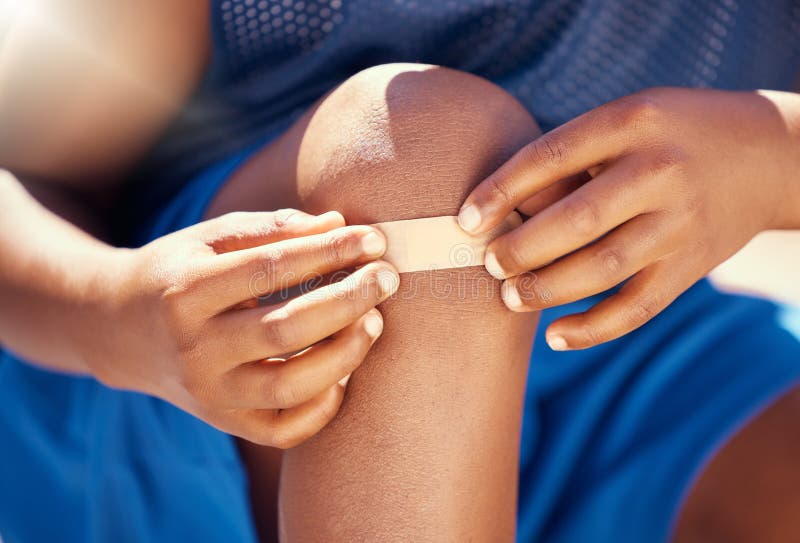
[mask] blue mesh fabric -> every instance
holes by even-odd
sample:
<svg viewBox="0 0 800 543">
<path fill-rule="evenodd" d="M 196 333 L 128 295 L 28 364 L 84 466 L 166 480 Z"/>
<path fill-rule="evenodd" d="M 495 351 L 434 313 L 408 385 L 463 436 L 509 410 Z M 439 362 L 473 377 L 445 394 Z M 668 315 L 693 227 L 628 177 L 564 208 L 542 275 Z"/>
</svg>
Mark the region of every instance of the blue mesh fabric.
<svg viewBox="0 0 800 543">
<path fill-rule="evenodd" d="M 520 100 L 547 130 L 609 100 L 652 86 L 715 87 L 729 89 L 790 89 L 800 77 L 800 0 L 674 0 L 658 2 L 620 0 L 212 0 L 214 59 L 203 87 L 146 164 L 144 177 L 155 197 L 165 199 L 197 170 L 259 139 L 262 134 L 283 126 L 323 93 L 358 70 L 377 64 L 403 61 L 439 64 L 472 72 L 500 84 Z"/>
</svg>

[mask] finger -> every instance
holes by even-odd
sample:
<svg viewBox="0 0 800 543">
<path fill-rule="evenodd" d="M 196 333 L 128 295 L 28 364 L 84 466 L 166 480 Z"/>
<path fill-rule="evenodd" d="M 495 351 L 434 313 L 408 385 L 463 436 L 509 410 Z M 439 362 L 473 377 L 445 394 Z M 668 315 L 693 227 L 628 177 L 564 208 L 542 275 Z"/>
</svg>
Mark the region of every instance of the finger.
<svg viewBox="0 0 800 543">
<path fill-rule="evenodd" d="M 680 263 L 663 260 L 642 270 L 632 278 L 614 295 L 600 302 L 586 312 L 567 316 L 554 321 L 548 328 L 546 335 L 547 343 L 555 350 L 567 350 L 588 348 L 620 337 L 643 325 L 663 310 L 683 292 L 696 282 L 700 275 L 694 275 L 684 270 L 680 274 L 675 271 L 680 268 Z"/>
<path fill-rule="evenodd" d="M 200 286 L 202 290 L 198 294 L 214 301 L 216 310 L 221 311 L 252 298 L 262 297 L 308 281 L 319 281 L 323 275 L 363 264 L 381 256 L 386 250 L 385 236 L 378 230 L 369 226 L 349 226 L 318 234 L 286 240 L 262 246 L 220 255 L 209 259 L 205 273 L 206 279 Z"/>
<path fill-rule="evenodd" d="M 593 244 L 533 272 L 525 273 L 506 280 L 501 287 L 501 294 L 506 305 L 513 311 L 536 311 L 565 304 L 603 292 L 617 285 L 674 249 L 674 244 L 670 239 L 669 225 L 660 214 L 652 213 L 636 217 Z"/>
<path fill-rule="evenodd" d="M 541 136 L 515 153 L 510 159 L 477 186 L 466 199 L 459 213 L 459 222 L 466 232 L 479 233 L 487 231 L 497 225 L 515 208 L 538 192 L 558 181 L 621 155 L 627 148 L 631 136 L 625 133 L 631 122 L 624 122 L 624 117 L 633 117 L 637 111 L 630 112 L 632 99 L 614 101 L 590 111 Z"/>
<path fill-rule="evenodd" d="M 312 399 L 351 374 L 364 359 L 371 346 L 383 330 L 383 321 L 377 309 L 373 309 L 361 318 L 348 326 L 329 339 L 323 341 L 282 362 L 257 362 L 237 367 L 229 371 L 223 378 L 220 389 L 221 401 L 229 407 L 268 409 L 277 408 L 284 409 L 296 406 Z"/>
<path fill-rule="evenodd" d="M 590 180 L 591 176 L 585 172 L 561 180 L 547 187 L 541 191 L 535 194 L 518 206 L 518 210 L 526 216 L 532 216 L 538 213 L 570 194 Z"/>
<path fill-rule="evenodd" d="M 524 224 L 496 239 L 487 248 L 485 260 L 487 270 L 497 279 L 504 279 L 529 270 L 533 270 L 574 251 L 607 233 L 616 227 L 648 209 L 648 205 L 656 196 L 648 193 L 656 192 L 657 182 L 641 182 L 640 166 L 632 159 L 623 161 L 528 220 Z"/>
<path fill-rule="evenodd" d="M 232 311 L 216 316 L 208 323 L 206 336 L 215 339 L 203 348 L 210 360 L 225 361 L 231 366 L 296 352 L 313 344 L 348 326 L 395 292 L 399 284 L 399 277 L 393 267 L 386 262 L 378 261 L 362 267 L 340 281 L 317 289 L 277 305 Z"/>
<path fill-rule="evenodd" d="M 233 432 L 242 437 L 257 444 L 285 449 L 295 447 L 317 433 L 329 423 L 336 415 L 344 398 L 345 384 L 337 383 L 323 392 L 302 405 L 286 410 L 251 410 L 240 412 L 241 419 L 235 423 Z"/>
<path fill-rule="evenodd" d="M 284 240 L 312 234 L 325 232 L 345 225 L 344 219 L 340 213 L 333 211 L 317 215 L 311 215 L 295 209 L 284 209 L 271 212 L 233 212 L 197 224 L 187 229 L 198 236 L 217 253 L 225 253 L 259 246 Z"/>
</svg>

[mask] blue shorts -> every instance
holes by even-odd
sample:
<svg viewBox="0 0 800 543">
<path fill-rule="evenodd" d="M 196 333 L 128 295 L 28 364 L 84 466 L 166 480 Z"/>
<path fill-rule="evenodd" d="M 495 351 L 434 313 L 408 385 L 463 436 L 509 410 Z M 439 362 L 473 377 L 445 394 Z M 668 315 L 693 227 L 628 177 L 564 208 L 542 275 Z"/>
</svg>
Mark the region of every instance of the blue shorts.
<svg viewBox="0 0 800 543">
<path fill-rule="evenodd" d="M 580 541 L 651 542 L 667 538 L 682 498 L 705 462 L 735 431 L 798 381 L 800 374 L 800 312 L 757 299 L 721 294 L 703 280 L 647 325 L 619 340 L 585 351 L 556 353 L 549 350 L 540 334 L 533 348 L 525 411 L 520 475 L 519 540 L 563 543 Z M 6 543 L 64 541 L 136 541 L 254 542 L 256 538 L 249 508 L 246 476 L 232 438 L 162 401 L 139 394 L 109 390 L 92 379 L 47 373 L 0 351 L 0 388 L 4 392 L 0 408 L 0 534 Z M 151 215 L 138 234 L 142 242 L 199 221 L 211 197 L 252 149 L 212 167 L 188 183 L 175 198 Z M 596 302 L 596 298 L 544 312 L 540 330 L 561 314 L 583 310 Z"/>
</svg>

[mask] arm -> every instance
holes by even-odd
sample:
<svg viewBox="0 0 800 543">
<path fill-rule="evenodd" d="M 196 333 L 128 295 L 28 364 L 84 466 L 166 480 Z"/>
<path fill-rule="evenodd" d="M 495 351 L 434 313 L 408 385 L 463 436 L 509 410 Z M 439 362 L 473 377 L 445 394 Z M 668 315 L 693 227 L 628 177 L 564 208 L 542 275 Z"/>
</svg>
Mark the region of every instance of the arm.
<svg viewBox="0 0 800 543">
<path fill-rule="evenodd" d="M 137 250 L 116 250 L 38 204 L 10 173 L 0 175 L 0 260 L 0 341 L 10 349 L 45 367 L 92 375 L 108 386 L 143 392 L 166 400 L 223 430 L 260 443 L 287 448 L 313 434 L 335 414 L 343 396 L 344 378 L 360 363 L 380 330 L 381 318 L 372 308 L 390 293 L 376 288 L 375 275 L 394 273 L 389 265 L 370 262 L 381 255 L 385 244 L 380 234 L 367 227 L 344 228 L 340 214 L 313 216 L 292 210 L 228 215 L 164 236 Z M 192 1 L 119 3 L 88 0 L 80 2 L 24 5 L 0 57 L 0 126 L 11 128 L 0 137 L 0 165 L 36 181 L 36 192 L 64 216 L 102 232 L 102 221 L 78 201 L 100 201 L 115 189 L 116 181 L 156 136 L 193 85 L 202 67 L 207 33 L 198 13 L 205 14 L 206 4 Z M 290 302 L 254 308 L 253 297 L 287 288 L 308 273 L 325 273 L 361 265 L 347 284 L 326 287 Z M 253 293 L 253 277 L 263 277 L 264 292 Z M 156 40 L 152 32 L 164 31 L 175 42 Z M 263 361 L 302 350 L 282 363 Z M 360 289 L 365 294 L 355 300 L 346 289 Z"/>
<path fill-rule="evenodd" d="M 0 166 L 29 181 L 27 192 L 13 176 L 4 172 L 0 181 L 0 258 L 4 263 L 0 272 L 0 342 L 24 356 L 60 370 L 84 373 L 88 370 L 76 347 L 84 342 L 89 325 L 82 319 L 86 309 L 113 295 L 108 277 L 119 276 L 120 251 L 97 240 L 106 234 L 102 210 L 130 166 L 156 138 L 196 83 L 203 69 L 208 47 L 206 13 L 192 1 L 123 3 L 86 0 L 67 3 L 41 0 L 10 8 L 12 17 L 0 48 Z M 31 197 L 31 193 L 65 219 L 61 219 Z"/>
<path fill-rule="evenodd" d="M 84 344 L 93 327 L 85 318 L 87 309 L 114 295 L 110 278 L 119 275 L 118 265 L 125 251 L 108 246 L 40 205 L 10 173 L 0 171 L 0 198 L 3 208 L 0 218 L 0 259 L 4 264 L 0 268 L 0 343 L 28 359 L 58 370 L 86 374 L 90 371 L 76 346 Z"/>
</svg>

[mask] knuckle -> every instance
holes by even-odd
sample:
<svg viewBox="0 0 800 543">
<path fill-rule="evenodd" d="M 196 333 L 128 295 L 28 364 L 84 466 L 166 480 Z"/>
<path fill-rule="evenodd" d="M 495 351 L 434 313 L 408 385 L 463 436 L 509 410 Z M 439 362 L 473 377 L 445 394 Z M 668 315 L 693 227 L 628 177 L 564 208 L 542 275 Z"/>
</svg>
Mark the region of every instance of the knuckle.
<svg viewBox="0 0 800 543">
<path fill-rule="evenodd" d="M 188 296 L 188 292 L 184 289 L 180 287 L 170 287 L 161 295 L 161 305 L 163 312 L 163 316 L 168 326 L 173 332 L 182 329 L 182 325 L 188 313 L 188 305 L 187 300 Z"/>
<path fill-rule="evenodd" d="M 627 313 L 626 324 L 628 329 L 634 329 L 649 321 L 658 314 L 660 307 L 659 300 L 653 296 L 646 296 L 635 299 L 632 303 Z"/>
<path fill-rule="evenodd" d="M 605 332 L 598 327 L 595 323 L 588 321 L 581 326 L 581 330 L 586 346 L 591 346 L 601 344 L 607 340 L 607 336 Z"/>
<path fill-rule="evenodd" d="M 631 128 L 640 129 L 658 124 L 662 120 L 664 112 L 662 104 L 652 92 L 645 91 L 630 95 L 622 99 L 620 105 L 622 110 L 621 119 L 623 124 Z"/>
<path fill-rule="evenodd" d="M 195 324 L 191 316 L 199 313 L 193 306 L 189 289 L 184 287 L 177 286 L 169 288 L 161 294 L 161 321 L 174 344 L 175 354 L 185 362 L 193 362 L 196 356 L 199 338 L 193 331 Z"/>
<path fill-rule="evenodd" d="M 282 307 L 273 310 L 262 318 L 262 331 L 264 339 L 268 347 L 273 350 L 270 354 L 274 356 L 286 353 L 291 350 L 295 343 L 296 332 L 296 328 L 293 322 L 292 315 L 286 307 Z"/>
<path fill-rule="evenodd" d="M 285 250 L 272 244 L 265 250 L 258 263 L 260 270 L 264 272 L 269 276 L 273 278 L 280 275 L 285 270 L 286 254 Z"/>
<path fill-rule="evenodd" d="M 354 243 L 354 234 L 340 235 L 331 235 L 328 239 L 324 241 L 324 254 L 327 262 L 333 265 L 341 264 L 346 259 L 351 252 L 349 249 Z"/>
<path fill-rule="evenodd" d="M 266 247 L 264 251 L 258 255 L 258 260 L 254 262 L 250 278 L 251 290 L 255 297 L 263 296 L 272 292 L 287 278 L 287 274 L 292 274 L 287 269 L 284 251 L 274 244 Z"/>
<path fill-rule="evenodd" d="M 674 149 L 667 149 L 657 153 L 648 160 L 647 165 L 644 169 L 643 176 L 658 178 L 669 178 L 672 186 L 677 183 L 682 184 L 687 178 L 685 170 L 685 157 L 681 151 Z"/>
<path fill-rule="evenodd" d="M 297 385 L 290 380 L 283 371 L 278 370 L 272 373 L 272 378 L 267 386 L 267 393 L 268 397 L 271 401 L 271 405 L 281 409 L 293 407 L 299 404 L 300 391 Z"/>
<path fill-rule="evenodd" d="M 161 305 L 167 317 L 174 317 L 178 320 L 182 320 L 195 309 L 195 294 L 204 281 L 202 274 L 194 273 L 190 270 L 178 271 L 167 270 L 163 272 L 163 277 L 158 279 Z"/>
<path fill-rule="evenodd" d="M 495 256 L 501 268 L 507 272 L 512 273 L 526 269 L 526 259 L 523 253 L 524 249 L 517 243 L 505 243 L 498 246 L 495 252 Z"/>
<path fill-rule="evenodd" d="M 599 216 L 596 208 L 588 198 L 573 195 L 564 200 L 563 207 L 563 212 L 569 225 L 578 233 L 584 235 L 593 233 L 599 222 Z"/>
<path fill-rule="evenodd" d="M 289 219 L 299 211 L 287 208 L 283 208 L 273 212 L 272 217 L 272 228 L 277 231 L 284 230 L 287 226 Z"/>
<path fill-rule="evenodd" d="M 514 190 L 505 178 L 493 175 L 486 180 L 485 185 L 489 199 L 502 202 L 512 206 L 516 198 L 514 198 L 515 194 Z"/>
<path fill-rule="evenodd" d="M 622 249 L 615 247 L 609 247 L 599 251 L 596 256 L 596 265 L 602 272 L 605 278 L 610 279 L 616 279 L 623 275 L 627 260 Z"/>
<path fill-rule="evenodd" d="M 200 354 L 199 341 L 194 335 L 184 331 L 173 331 L 174 343 L 174 347 L 177 361 L 188 371 L 193 368 L 201 366 L 202 362 L 202 358 Z"/>
<path fill-rule="evenodd" d="M 212 407 L 219 403 L 216 394 L 214 394 L 213 388 L 210 384 L 209 380 L 204 376 L 197 374 L 190 374 L 183 377 L 183 387 L 201 406 Z"/>
<path fill-rule="evenodd" d="M 566 143 L 561 138 L 551 135 L 545 135 L 538 138 L 523 148 L 523 152 L 526 153 L 526 158 L 530 161 L 536 164 L 540 164 L 546 167 L 557 168 L 563 164 L 567 159 L 568 151 Z"/>
<path fill-rule="evenodd" d="M 555 298 L 553 291 L 539 276 L 533 273 L 526 273 L 519 276 L 516 282 L 516 286 L 523 305 L 531 307 L 532 306 L 547 305 L 553 302 Z"/>
<path fill-rule="evenodd" d="M 185 290 L 178 286 L 169 286 L 160 294 L 160 305 L 163 316 L 168 325 L 173 325 L 182 322 L 185 314 L 185 301 L 187 294 Z"/>
</svg>

